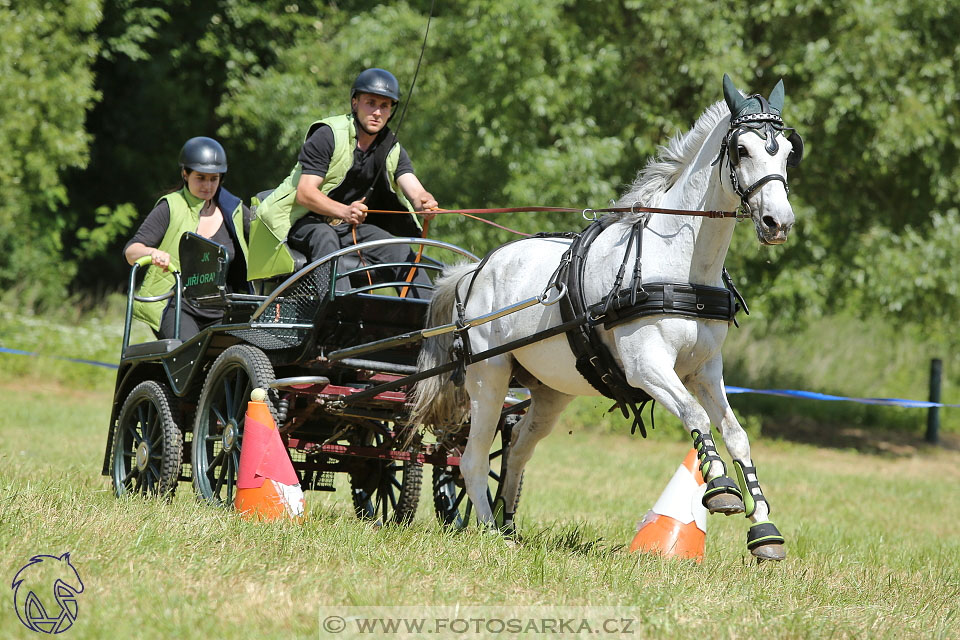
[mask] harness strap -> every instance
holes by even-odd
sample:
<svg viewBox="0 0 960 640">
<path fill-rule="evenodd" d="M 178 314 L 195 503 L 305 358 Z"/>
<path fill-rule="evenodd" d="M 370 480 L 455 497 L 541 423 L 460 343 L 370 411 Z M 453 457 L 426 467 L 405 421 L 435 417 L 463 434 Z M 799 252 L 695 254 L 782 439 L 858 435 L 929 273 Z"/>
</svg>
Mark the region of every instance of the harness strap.
<svg viewBox="0 0 960 640">
<path fill-rule="evenodd" d="M 647 435 L 645 425 L 641 416 L 642 408 L 653 399 L 644 391 L 630 385 L 619 365 L 599 336 L 586 304 L 582 285 L 587 252 L 593 241 L 616 220 L 608 215 L 591 224 L 572 244 L 569 250 L 569 261 L 557 271 L 557 283 L 566 285 L 569 293 L 560 301 L 561 317 L 564 321 L 577 317 L 585 317 L 586 321 L 567 332 L 568 343 L 576 359 L 576 367 L 579 373 L 600 393 L 615 400 L 625 418 L 633 417 L 631 433 L 639 429 L 643 437 Z M 628 246 L 625 259 L 630 255 Z"/>
</svg>

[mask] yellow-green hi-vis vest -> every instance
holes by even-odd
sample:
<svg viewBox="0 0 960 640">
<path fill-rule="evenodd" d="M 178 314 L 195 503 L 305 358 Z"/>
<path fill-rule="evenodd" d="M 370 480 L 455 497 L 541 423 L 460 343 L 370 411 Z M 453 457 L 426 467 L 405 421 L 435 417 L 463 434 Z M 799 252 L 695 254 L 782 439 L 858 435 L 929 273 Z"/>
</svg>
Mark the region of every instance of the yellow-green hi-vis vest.
<svg viewBox="0 0 960 640">
<path fill-rule="evenodd" d="M 299 161 L 289 175 L 257 208 L 255 217 L 250 226 L 248 269 L 248 279 L 253 280 L 291 273 L 294 268 L 294 262 L 286 244 L 287 234 L 294 223 L 308 213 L 308 209 L 296 201 L 296 191 L 302 172 Z M 334 136 L 334 150 L 328 170 L 319 189 L 326 196 L 342 183 L 353 163 L 357 137 L 353 114 L 343 114 L 314 122 L 308 129 L 305 142 L 320 124 L 330 126 Z M 414 208 L 396 184 L 395 173 L 399 162 L 400 144 L 395 144 L 386 157 L 386 172 L 389 178 L 389 185 L 405 208 L 412 212 Z"/>
<path fill-rule="evenodd" d="M 174 270 L 179 270 L 179 242 L 184 232 L 196 232 L 199 222 L 199 215 L 205 201 L 194 196 L 184 187 L 179 191 L 165 195 L 157 203 L 165 199 L 170 209 L 170 220 L 163 238 L 157 248 L 170 254 L 170 266 L 168 272 L 152 265 L 148 267 L 142 283 L 137 292 L 138 296 L 151 297 L 163 294 L 175 287 Z M 159 330 L 163 311 L 168 300 L 149 303 L 134 301 L 133 317 L 146 323 L 155 331 Z M 238 204 L 231 216 L 241 250 L 246 256 L 247 248 L 243 234 L 243 204 Z"/>
</svg>

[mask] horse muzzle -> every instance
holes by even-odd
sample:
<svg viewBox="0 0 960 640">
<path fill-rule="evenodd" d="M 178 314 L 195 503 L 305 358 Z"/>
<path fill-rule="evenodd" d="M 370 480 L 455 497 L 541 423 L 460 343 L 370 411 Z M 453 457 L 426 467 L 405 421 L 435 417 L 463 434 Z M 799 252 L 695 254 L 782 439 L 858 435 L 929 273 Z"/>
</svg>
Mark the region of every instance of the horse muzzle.
<svg viewBox="0 0 960 640">
<path fill-rule="evenodd" d="M 785 243 L 793 224 L 793 217 L 791 213 L 788 221 L 782 221 L 771 215 L 763 215 L 755 225 L 756 230 L 759 241 L 765 245 L 777 245 Z"/>
</svg>

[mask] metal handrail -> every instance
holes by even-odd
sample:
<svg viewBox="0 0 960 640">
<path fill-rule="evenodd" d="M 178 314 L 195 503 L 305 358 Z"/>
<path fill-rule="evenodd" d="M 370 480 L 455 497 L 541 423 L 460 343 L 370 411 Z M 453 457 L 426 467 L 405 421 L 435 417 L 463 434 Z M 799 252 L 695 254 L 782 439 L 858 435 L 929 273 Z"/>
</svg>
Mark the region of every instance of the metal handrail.
<svg viewBox="0 0 960 640">
<path fill-rule="evenodd" d="M 129 345 L 134 300 L 144 302 L 155 302 L 165 300 L 175 295 L 175 315 L 174 338 L 179 340 L 180 330 L 180 324 L 182 289 L 181 275 L 179 271 L 173 271 L 175 282 L 174 288 L 164 294 L 156 296 L 135 296 L 136 274 L 140 268 L 152 264 L 152 257 L 148 255 L 140 258 L 132 264 L 128 285 L 128 290 L 124 329 L 121 352 L 121 358 Z"/>
<path fill-rule="evenodd" d="M 321 266 L 339 257 L 361 250 L 397 244 L 409 244 L 421 245 L 448 250 L 466 257 L 475 262 L 479 261 L 478 257 L 470 252 L 451 244 L 435 240 L 423 238 L 390 238 L 358 244 L 338 250 L 310 263 L 299 271 L 293 274 L 280 284 L 253 313 L 252 319 L 257 318 L 266 311 L 269 306 L 289 288 L 306 275 Z"/>
</svg>

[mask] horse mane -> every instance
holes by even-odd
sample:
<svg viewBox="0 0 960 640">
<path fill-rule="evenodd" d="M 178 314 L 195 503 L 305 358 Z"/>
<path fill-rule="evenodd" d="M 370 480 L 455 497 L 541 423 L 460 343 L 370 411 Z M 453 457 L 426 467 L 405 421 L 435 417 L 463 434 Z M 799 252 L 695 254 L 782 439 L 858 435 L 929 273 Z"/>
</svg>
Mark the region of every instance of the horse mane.
<svg viewBox="0 0 960 640">
<path fill-rule="evenodd" d="M 628 189 L 616 205 L 625 208 L 635 204 L 646 207 L 659 207 L 666 193 L 677 181 L 696 156 L 717 124 L 730 113 L 725 101 L 720 100 L 707 108 L 687 133 L 677 132 L 667 145 L 658 146 L 658 155 L 650 158 Z M 637 215 L 627 213 L 618 215 L 622 217 Z"/>
</svg>

